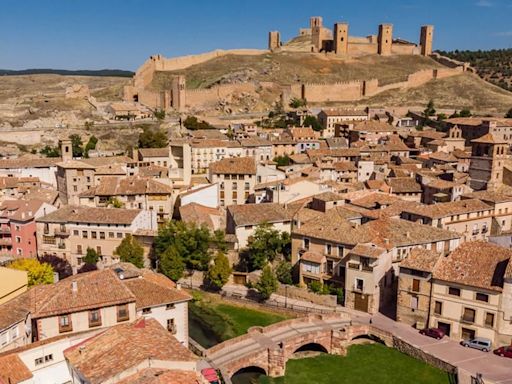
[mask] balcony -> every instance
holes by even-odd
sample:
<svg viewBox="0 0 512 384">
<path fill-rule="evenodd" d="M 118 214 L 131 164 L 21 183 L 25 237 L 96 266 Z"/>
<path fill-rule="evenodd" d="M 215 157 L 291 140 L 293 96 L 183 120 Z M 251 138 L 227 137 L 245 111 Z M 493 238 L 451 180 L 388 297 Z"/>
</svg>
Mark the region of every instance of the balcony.
<svg viewBox="0 0 512 384">
<path fill-rule="evenodd" d="M 372 267 L 368 265 L 362 265 L 362 266 L 361 270 L 364 271 L 369 272 L 373 272 L 373 267 Z"/>
<path fill-rule="evenodd" d="M 348 263 L 348 268 L 351 269 L 359 270 L 359 264 L 352 263 Z"/>
<path fill-rule="evenodd" d="M 7 238 L 0 238 L 0 245 L 12 245 L 12 239 L 9 237 L 5 237 Z"/>
<path fill-rule="evenodd" d="M 11 230 L 10 227 L 0 227 L 0 234 L 11 234 Z"/>
</svg>

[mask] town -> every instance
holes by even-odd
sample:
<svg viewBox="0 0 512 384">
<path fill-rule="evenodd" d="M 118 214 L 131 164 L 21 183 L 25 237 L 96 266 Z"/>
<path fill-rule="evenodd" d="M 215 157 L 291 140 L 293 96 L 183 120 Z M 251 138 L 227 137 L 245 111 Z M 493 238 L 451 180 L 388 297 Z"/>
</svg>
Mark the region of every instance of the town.
<svg viewBox="0 0 512 384">
<path fill-rule="evenodd" d="M 79 81 L 43 96 L 54 110 L 57 99 L 74 106 L 74 112 L 40 115 L 45 103 L 19 114 L 19 99 L 0 120 L 0 383 L 145 383 L 277 383 L 314 367 L 316 359 L 336 357 L 330 364 L 347 364 L 331 378 L 346 374 L 350 383 L 350 370 L 375 358 L 375 371 L 392 368 L 395 382 L 482 384 L 512 383 L 512 93 L 502 90 L 511 109 L 438 105 L 438 99 L 393 103 L 391 96 L 458 79 L 488 86 L 471 65 L 434 52 L 434 25 L 419 26 L 417 43 L 394 36 L 401 26 L 383 23 L 368 37 L 350 36 L 347 21 L 326 27 L 317 15 L 288 42 L 283 42 L 279 31 L 268 32 L 268 50 L 237 49 L 171 58 L 155 53 L 129 79 L 116 85 L 120 97 L 102 100 L 94 86 Z M 295 74 L 294 80 L 262 78 L 245 70 L 205 87 L 207 67 L 238 60 L 274 60 L 275 68 L 308 61 L 334 68 L 327 78 L 310 79 L 308 73 Z M 373 60 L 368 66 L 396 66 L 399 60 L 410 61 L 412 67 L 394 77 L 380 77 L 377 68 L 349 80 L 335 77 L 336 67 L 351 61 Z M 79 111 L 85 105 L 94 112 L 86 115 Z M 307 382 L 297 376 L 292 383 Z"/>
</svg>

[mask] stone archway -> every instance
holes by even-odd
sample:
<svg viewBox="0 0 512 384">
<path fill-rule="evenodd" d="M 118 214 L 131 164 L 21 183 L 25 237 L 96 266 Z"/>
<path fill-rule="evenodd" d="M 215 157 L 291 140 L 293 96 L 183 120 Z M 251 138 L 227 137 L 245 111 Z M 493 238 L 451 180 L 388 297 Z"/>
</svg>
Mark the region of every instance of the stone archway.
<svg viewBox="0 0 512 384">
<path fill-rule="evenodd" d="M 296 349 L 293 353 L 302 352 L 309 352 L 309 351 L 313 352 L 317 352 L 328 353 L 328 351 L 326 347 L 319 343 L 311 342 L 312 343 L 307 343 L 297 348 Z"/>
<path fill-rule="evenodd" d="M 386 340 L 384 340 L 378 336 L 373 334 L 362 334 L 352 337 L 352 338 L 350 342 L 351 344 L 356 340 L 368 340 L 379 343 L 385 345 L 387 345 L 385 341 Z"/>
<path fill-rule="evenodd" d="M 255 365 L 251 365 L 249 366 L 238 369 L 233 375 L 232 374 L 230 379 L 233 384 L 237 384 L 239 382 L 246 382 L 250 378 L 255 378 L 261 376 L 268 375 L 265 369 L 259 366 Z"/>
</svg>

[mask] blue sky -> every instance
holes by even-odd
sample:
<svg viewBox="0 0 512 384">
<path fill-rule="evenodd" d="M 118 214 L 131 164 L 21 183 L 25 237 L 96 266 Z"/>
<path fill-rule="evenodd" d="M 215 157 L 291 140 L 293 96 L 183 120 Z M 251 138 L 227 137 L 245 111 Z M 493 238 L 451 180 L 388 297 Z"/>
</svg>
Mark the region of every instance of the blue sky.
<svg viewBox="0 0 512 384">
<path fill-rule="evenodd" d="M 266 48 L 268 30 L 280 30 L 283 41 L 293 37 L 300 27 L 308 25 L 309 15 L 323 15 L 325 25 L 331 27 L 335 21 L 347 21 L 350 25 L 350 34 L 364 36 L 376 32 L 379 22 L 394 23 L 394 36 L 417 41 L 421 24 L 435 24 L 435 49 L 471 49 L 512 48 L 512 0 L 319 0 L 105 0 L 0 0 L 0 68 L 9 69 L 41 68 L 86 69 L 116 68 L 134 70 L 151 54 L 159 53 L 170 56 L 198 53 L 219 48 Z"/>
</svg>

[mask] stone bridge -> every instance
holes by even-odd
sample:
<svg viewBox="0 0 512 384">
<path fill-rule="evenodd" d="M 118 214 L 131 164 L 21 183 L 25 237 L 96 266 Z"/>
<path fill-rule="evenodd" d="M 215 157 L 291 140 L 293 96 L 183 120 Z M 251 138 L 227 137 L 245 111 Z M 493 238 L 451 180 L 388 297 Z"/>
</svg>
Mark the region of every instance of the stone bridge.
<svg viewBox="0 0 512 384">
<path fill-rule="evenodd" d="M 265 327 L 251 327 L 247 334 L 224 342 L 205 351 L 206 358 L 215 368 L 220 369 L 227 383 L 230 383 L 231 376 L 246 368 L 258 368 L 271 377 L 284 376 L 286 363 L 294 353 L 300 350 L 320 350 L 332 354 L 345 355 L 348 347 L 354 338 L 367 337 L 380 340 L 388 346 L 393 346 L 393 336 L 388 332 L 380 330 L 370 325 L 352 324 L 348 315 L 344 314 L 331 314 L 327 315 L 314 315 L 288 320 Z"/>
</svg>

